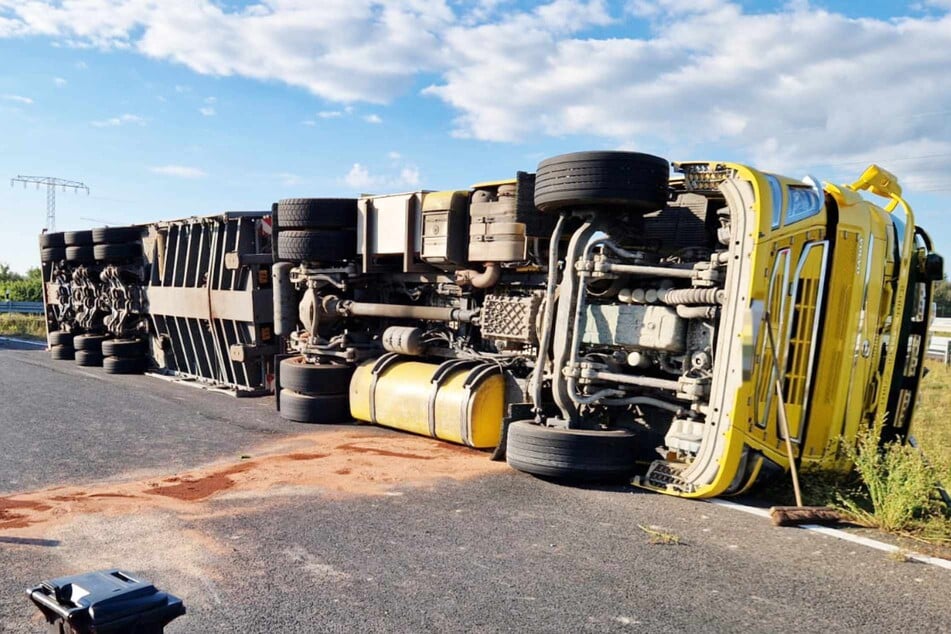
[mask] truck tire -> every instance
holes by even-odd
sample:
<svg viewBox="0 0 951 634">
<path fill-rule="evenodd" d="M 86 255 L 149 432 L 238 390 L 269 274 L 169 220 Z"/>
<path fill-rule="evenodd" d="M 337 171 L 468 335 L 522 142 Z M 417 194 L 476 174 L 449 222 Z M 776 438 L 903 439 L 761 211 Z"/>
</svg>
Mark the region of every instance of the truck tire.
<svg viewBox="0 0 951 634">
<path fill-rule="evenodd" d="M 610 481 L 622 479 L 631 475 L 634 469 L 637 444 L 635 435 L 628 430 L 616 430 L 602 431 L 546 427 L 527 420 L 513 422 L 508 428 L 506 455 L 507 462 L 514 469 L 538 476 L 561 480 L 578 481 Z"/>
<path fill-rule="evenodd" d="M 292 261 L 304 261 L 335 262 L 354 258 L 356 254 L 356 230 L 344 230 L 336 231 L 279 231 L 278 236 L 278 257 L 283 260 Z"/>
<path fill-rule="evenodd" d="M 278 201 L 277 220 L 279 229 L 327 229 L 354 228 L 357 224 L 357 199 L 335 198 L 295 198 Z"/>
<path fill-rule="evenodd" d="M 48 338 L 50 346 L 60 346 L 73 347 L 73 342 L 74 336 L 72 332 L 58 331 L 50 331 Z"/>
<path fill-rule="evenodd" d="M 141 239 L 141 230 L 137 227 L 101 227 L 92 229 L 92 241 L 96 244 L 133 242 Z"/>
<path fill-rule="evenodd" d="M 323 364 L 319 365 L 306 363 L 302 355 L 285 359 L 280 362 L 280 379 L 281 387 L 296 392 L 308 395 L 345 395 L 349 393 L 350 380 L 354 372 L 353 366 L 337 364 Z"/>
<path fill-rule="evenodd" d="M 141 243 L 135 242 L 129 242 L 125 243 L 97 244 L 93 247 L 95 260 L 116 260 L 136 258 L 142 256 L 142 247 Z"/>
<path fill-rule="evenodd" d="M 313 395 L 303 394 L 283 388 L 280 393 L 280 417 L 294 422 L 324 424 L 345 423 L 351 421 L 348 396 L 344 394 L 338 395 Z"/>
<path fill-rule="evenodd" d="M 57 262 L 66 259 L 66 252 L 65 247 L 47 247 L 41 249 L 41 263 Z"/>
<path fill-rule="evenodd" d="M 130 339 L 109 339 L 102 342 L 102 354 L 107 357 L 110 356 L 130 358 L 137 358 L 144 357 L 147 353 L 147 341 L 142 339 Z"/>
<path fill-rule="evenodd" d="M 75 352 L 74 348 L 72 346 L 60 345 L 53 345 L 50 349 L 52 359 L 57 360 L 74 360 Z"/>
<path fill-rule="evenodd" d="M 142 374 L 146 368 L 146 362 L 144 357 L 131 358 L 112 356 L 105 356 L 103 359 L 103 366 L 106 373 L 111 374 Z"/>
<path fill-rule="evenodd" d="M 94 249 L 92 245 L 84 245 L 82 246 L 71 246 L 65 247 L 65 259 L 69 262 L 86 263 L 95 262 Z"/>
<path fill-rule="evenodd" d="M 83 246 L 92 244 L 92 231 L 88 230 L 83 230 L 81 231 L 70 231 L 64 232 L 64 241 L 66 246 Z"/>
<path fill-rule="evenodd" d="M 668 200 L 669 164 L 664 158 L 642 153 L 601 151 L 571 153 L 553 157 L 540 162 L 537 170 L 534 197 L 535 206 L 544 213 L 566 209 L 588 209 L 630 211 L 645 213 L 663 208 Z"/>
<path fill-rule="evenodd" d="M 75 350 L 93 352 L 102 355 L 102 343 L 107 337 L 103 335 L 80 335 L 73 338 L 73 346 Z"/>
<path fill-rule="evenodd" d="M 87 350 L 76 350 L 74 357 L 77 365 L 87 367 L 97 367 L 103 365 L 103 355 L 99 352 Z"/>
<path fill-rule="evenodd" d="M 58 232 L 54 233 L 41 233 L 39 237 L 39 244 L 41 248 L 54 247 L 61 247 L 65 246 L 64 236 L 62 232 Z"/>
</svg>

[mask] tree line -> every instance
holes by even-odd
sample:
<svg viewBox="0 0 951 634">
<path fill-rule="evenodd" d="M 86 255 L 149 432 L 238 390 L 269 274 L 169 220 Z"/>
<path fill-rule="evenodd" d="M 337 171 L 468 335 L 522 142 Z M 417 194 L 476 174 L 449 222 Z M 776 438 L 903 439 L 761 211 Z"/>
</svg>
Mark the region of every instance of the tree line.
<svg viewBox="0 0 951 634">
<path fill-rule="evenodd" d="M 21 274 L 11 270 L 9 265 L 5 263 L 0 263 L 0 301 L 42 301 L 42 270 L 38 267 L 34 267 L 27 270 L 26 274 Z"/>
</svg>

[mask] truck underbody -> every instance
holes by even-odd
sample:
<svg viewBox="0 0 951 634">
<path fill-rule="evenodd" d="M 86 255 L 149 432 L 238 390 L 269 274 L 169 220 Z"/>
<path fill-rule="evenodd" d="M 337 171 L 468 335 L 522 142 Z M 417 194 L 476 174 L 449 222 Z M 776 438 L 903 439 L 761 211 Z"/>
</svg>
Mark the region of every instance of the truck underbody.
<svg viewBox="0 0 951 634">
<path fill-rule="evenodd" d="M 77 262 L 44 251 L 48 319 L 54 351 L 71 337 L 101 337 L 100 347 L 140 346 L 153 367 L 244 393 L 275 391 L 281 416 L 304 423 L 333 423 L 352 418 L 504 454 L 512 467 L 545 477 L 574 480 L 630 478 L 649 488 L 693 498 L 735 492 L 751 484 L 765 466 L 788 467 L 746 432 L 759 422 L 746 404 L 774 366 L 760 351 L 773 319 L 760 276 L 778 256 L 764 248 L 764 231 L 778 214 L 791 225 L 795 215 L 833 218 L 840 205 L 814 181 L 785 181 L 766 194 L 767 176 L 732 164 L 675 163 L 680 176 L 672 179 L 666 159 L 629 152 L 582 152 L 544 160 L 536 171 L 462 190 L 362 196 L 358 199 L 286 199 L 265 213 L 232 214 L 139 226 L 120 257 Z M 808 324 L 803 316 L 805 282 L 783 288 L 793 298 L 781 333 L 784 382 L 789 385 L 818 358 L 823 292 L 829 272 L 817 276 Z M 904 264 L 896 270 L 891 310 L 901 309 L 908 286 Z M 898 260 L 918 272 L 930 255 L 930 245 Z M 808 356 L 786 355 L 812 329 Z M 777 406 L 767 404 L 763 426 Z"/>
</svg>

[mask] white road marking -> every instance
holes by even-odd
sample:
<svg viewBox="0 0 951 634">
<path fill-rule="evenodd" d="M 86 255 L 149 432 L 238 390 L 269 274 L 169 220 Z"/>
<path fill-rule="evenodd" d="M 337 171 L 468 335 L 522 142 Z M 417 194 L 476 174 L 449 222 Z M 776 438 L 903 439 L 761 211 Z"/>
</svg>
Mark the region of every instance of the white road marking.
<svg viewBox="0 0 951 634">
<path fill-rule="evenodd" d="M 818 533 L 885 552 L 891 553 L 902 552 L 907 559 L 951 570 L 951 560 L 934 557 L 920 553 L 907 551 L 897 546 L 829 527 L 811 524 L 797 526 L 802 529 Z M 761 517 L 770 518 L 768 509 L 739 504 L 731 501 L 716 499 L 711 499 L 706 502 L 719 506 Z"/>
<path fill-rule="evenodd" d="M 16 338 L 12 337 L 0 336 L 0 341 L 6 341 L 16 343 L 38 346 L 46 349 L 47 345 L 45 342 L 39 342 L 35 341 Z"/>
<path fill-rule="evenodd" d="M 902 551 L 908 559 L 932 565 L 951 570 L 951 561 L 914 552 L 903 551 L 900 547 L 832 528 L 818 525 L 802 525 L 801 528 L 865 546 L 871 548 L 891 553 Z"/>
<path fill-rule="evenodd" d="M 710 499 L 706 502 L 716 505 L 721 506 L 761 517 L 770 518 L 769 510 L 740 504 L 731 501 L 719 499 Z"/>
</svg>

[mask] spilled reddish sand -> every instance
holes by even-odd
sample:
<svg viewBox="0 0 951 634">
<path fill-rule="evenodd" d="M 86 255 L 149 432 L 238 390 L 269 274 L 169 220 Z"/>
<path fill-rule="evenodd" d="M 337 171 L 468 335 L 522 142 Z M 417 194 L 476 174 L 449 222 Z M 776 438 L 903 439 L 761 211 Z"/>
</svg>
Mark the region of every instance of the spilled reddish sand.
<svg viewBox="0 0 951 634">
<path fill-rule="evenodd" d="M 263 495 L 278 488 L 330 496 L 382 495 L 396 488 L 425 486 L 442 479 L 464 479 L 507 470 L 504 464 L 490 461 L 486 453 L 411 435 L 382 432 L 351 431 L 323 431 L 282 440 L 256 448 L 251 458 L 218 464 L 182 473 L 166 474 L 140 480 L 81 487 L 57 487 L 0 498 L 0 532 L 22 534 L 26 531 L 34 534 L 41 526 L 67 521 L 80 515 L 98 513 L 125 515 L 151 509 L 159 509 L 192 514 L 217 497 L 227 494 Z"/>
</svg>

